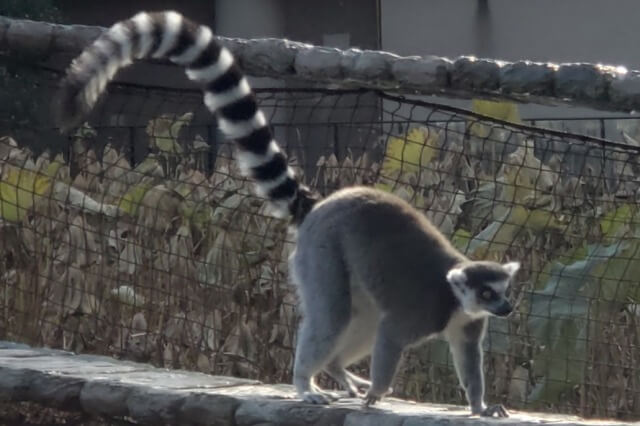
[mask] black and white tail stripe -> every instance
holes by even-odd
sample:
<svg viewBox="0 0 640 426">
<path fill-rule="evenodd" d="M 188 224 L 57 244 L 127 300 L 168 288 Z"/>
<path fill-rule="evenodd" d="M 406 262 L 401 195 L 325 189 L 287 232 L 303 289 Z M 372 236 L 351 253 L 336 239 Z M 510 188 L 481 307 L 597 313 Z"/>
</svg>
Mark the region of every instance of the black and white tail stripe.
<svg viewBox="0 0 640 426">
<path fill-rule="evenodd" d="M 118 70 L 141 58 L 166 58 L 175 63 L 185 67 L 188 78 L 202 85 L 204 92 L 204 102 L 209 110 L 217 115 L 220 128 L 227 137 L 236 141 L 238 162 L 242 173 L 256 182 L 256 192 L 271 201 L 280 216 L 294 215 L 300 222 L 313 203 L 309 191 L 299 184 L 293 171 L 288 165 L 286 156 L 274 140 L 263 112 L 259 109 L 253 93 L 247 80 L 235 62 L 229 50 L 218 43 L 207 26 L 199 25 L 172 11 L 150 13 L 142 12 L 130 19 L 116 23 L 72 62 L 63 81 L 57 114 L 60 127 L 64 132 L 78 125 L 86 114 L 91 110 L 109 82 Z"/>
</svg>

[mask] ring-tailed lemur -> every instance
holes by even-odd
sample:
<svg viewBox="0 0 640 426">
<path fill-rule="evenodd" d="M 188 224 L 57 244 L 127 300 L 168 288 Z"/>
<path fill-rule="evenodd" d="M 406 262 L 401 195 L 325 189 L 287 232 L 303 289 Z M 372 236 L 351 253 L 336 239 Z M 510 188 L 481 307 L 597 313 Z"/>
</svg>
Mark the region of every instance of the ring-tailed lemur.
<svg viewBox="0 0 640 426">
<path fill-rule="evenodd" d="M 236 143 L 238 160 L 242 173 L 255 181 L 258 194 L 267 198 L 281 215 L 289 216 L 297 230 L 296 248 L 290 259 L 290 275 L 298 290 L 302 314 L 295 355 L 294 384 L 300 397 L 311 403 L 328 403 L 337 396 L 317 387 L 312 379 L 323 369 L 354 396 L 364 390 L 365 405 L 373 404 L 388 392 L 403 350 L 424 340 L 439 335 L 448 340 L 458 375 L 474 414 L 507 416 L 501 404 L 487 408 L 485 404 L 481 346 L 489 315 L 507 316 L 512 310 L 505 293 L 520 264 L 516 262 L 503 264 L 468 260 L 418 211 L 394 195 L 370 188 L 354 187 L 340 190 L 321 200 L 298 181 L 285 156 L 274 140 L 265 117 L 258 107 L 248 83 L 229 51 L 217 43 L 210 29 L 170 12 L 138 13 L 133 18 L 117 23 L 99 37 L 72 63 L 62 83 L 57 114 L 62 132 L 78 124 L 91 109 L 117 71 L 139 58 L 165 58 L 185 67 L 187 76 L 203 86 L 205 105 L 217 116 L 221 130 Z M 348 372 L 345 367 L 372 353 L 371 382 Z"/>
</svg>

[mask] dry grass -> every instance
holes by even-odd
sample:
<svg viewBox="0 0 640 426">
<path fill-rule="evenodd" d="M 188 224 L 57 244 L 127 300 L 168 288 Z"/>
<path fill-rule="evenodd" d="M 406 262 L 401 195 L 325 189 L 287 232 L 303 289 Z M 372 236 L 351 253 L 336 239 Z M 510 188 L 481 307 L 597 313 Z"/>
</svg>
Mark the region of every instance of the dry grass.
<svg viewBox="0 0 640 426">
<path fill-rule="evenodd" d="M 240 177 L 229 152 L 221 149 L 211 178 L 202 173 L 202 144 L 197 141 L 185 148 L 157 129 L 172 127 L 166 116 L 151 124 L 155 152 L 133 169 L 124 155 L 107 146 L 100 162 L 81 132 L 74 147 L 74 166 L 81 172 L 71 180 L 69 164 L 44 154 L 36 159 L 19 147 L 7 145 L 0 149 L 2 184 L 8 185 L 15 170 L 32 170 L 31 196 L 17 195 L 16 220 L 7 220 L 9 207 L 3 206 L 0 253 L 0 338 L 77 351 L 106 354 L 165 366 L 289 383 L 297 320 L 295 293 L 287 281 L 286 260 L 293 244 L 286 238 L 286 223 L 268 217 L 267 204 L 251 195 L 251 185 Z M 623 152 L 614 153 L 615 190 L 597 173 L 578 175 L 565 172 L 563 153 L 552 154 L 543 164 L 534 153 L 532 139 L 494 131 L 496 149 L 487 154 L 475 139 L 450 133 L 447 137 L 426 126 L 383 142 L 385 146 L 400 145 L 400 150 L 389 149 L 383 162 L 367 157 L 338 159 L 332 155 L 319 159 L 315 175 L 305 180 L 325 192 L 351 184 L 375 185 L 398 194 L 424 211 L 457 246 L 475 258 L 520 259 L 525 267 L 513 295 L 521 301 L 518 314 L 494 325 L 486 357 L 488 399 L 507 401 L 509 405 L 601 416 L 638 417 L 640 410 L 638 286 L 627 283 L 626 272 L 610 275 L 602 264 L 582 270 L 584 284 L 578 291 L 588 302 L 587 314 L 564 312 L 575 300 L 557 297 L 537 322 L 533 319 L 547 290 L 553 290 L 554 264 L 571 265 L 589 258 L 585 250 L 595 244 L 610 247 L 620 240 L 636 244 L 635 198 L 621 195 L 638 192 L 637 159 Z M 410 353 L 396 383 L 396 394 L 422 400 L 464 402 L 444 346 L 437 343 Z M 615 251 L 612 256 L 633 263 L 636 255 Z M 609 282 L 617 285 L 615 293 L 597 293 Z M 422 147 L 415 157 L 407 148 L 411 143 Z M 355 368 L 366 372 L 366 361 Z"/>
</svg>

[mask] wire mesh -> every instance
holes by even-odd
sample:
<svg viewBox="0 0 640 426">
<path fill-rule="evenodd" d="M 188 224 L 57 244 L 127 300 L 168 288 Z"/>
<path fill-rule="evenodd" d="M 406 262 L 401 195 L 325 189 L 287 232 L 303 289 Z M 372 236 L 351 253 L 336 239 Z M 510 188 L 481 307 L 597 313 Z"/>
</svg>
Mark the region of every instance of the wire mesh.
<svg viewBox="0 0 640 426">
<path fill-rule="evenodd" d="M 0 287 L 0 338 L 77 351 L 99 353 L 164 366 L 261 379 L 270 382 L 290 382 L 297 324 L 296 294 L 287 280 L 287 258 L 293 246 L 284 222 L 267 216 L 265 202 L 252 194 L 251 183 L 239 176 L 229 143 L 220 137 L 197 92 L 113 85 L 105 101 L 68 142 L 69 152 L 35 151 L 6 136 L 0 145 Z M 509 319 L 492 320 L 485 347 L 487 399 L 513 407 L 633 419 L 640 415 L 640 318 L 638 189 L 639 148 L 606 140 L 501 121 L 456 108 L 379 92 L 269 88 L 258 90 L 258 101 L 269 117 L 276 136 L 304 181 L 324 194 L 348 185 L 370 185 L 396 194 L 420 209 L 462 251 L 473 259 L 520 260 L 523 267 L 511 291 L 518 309 Z M 439 340 L 409 351 L 396 380 L 395 395 L 419 400 L 465 403 L 446 345 Z M 366 375 L 367 359 L 353 367 Z M 640 128 L 626 128 L 633 142 Z"/>
</svg>

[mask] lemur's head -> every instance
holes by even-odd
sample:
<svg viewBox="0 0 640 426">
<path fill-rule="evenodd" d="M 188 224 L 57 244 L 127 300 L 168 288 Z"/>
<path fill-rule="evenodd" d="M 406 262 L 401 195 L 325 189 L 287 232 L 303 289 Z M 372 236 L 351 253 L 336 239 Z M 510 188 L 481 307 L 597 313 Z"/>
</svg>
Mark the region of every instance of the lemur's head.
<svg viewBox="0 0 640 426">
<path fill-rule="evenodd" d="M 513 278 L 521 266 L 518 262 L 511 262 L 503 264 L 487 261 L 471 261 L 454 266 L 447 274 L 447 279 L 454 293 L 460 302 L 463 310 L 468 314 L 474 317 L 491 316 L 507 316 L 512 312 L 513 308 L 507 297 L 507 290 Z"/>
</svg>

